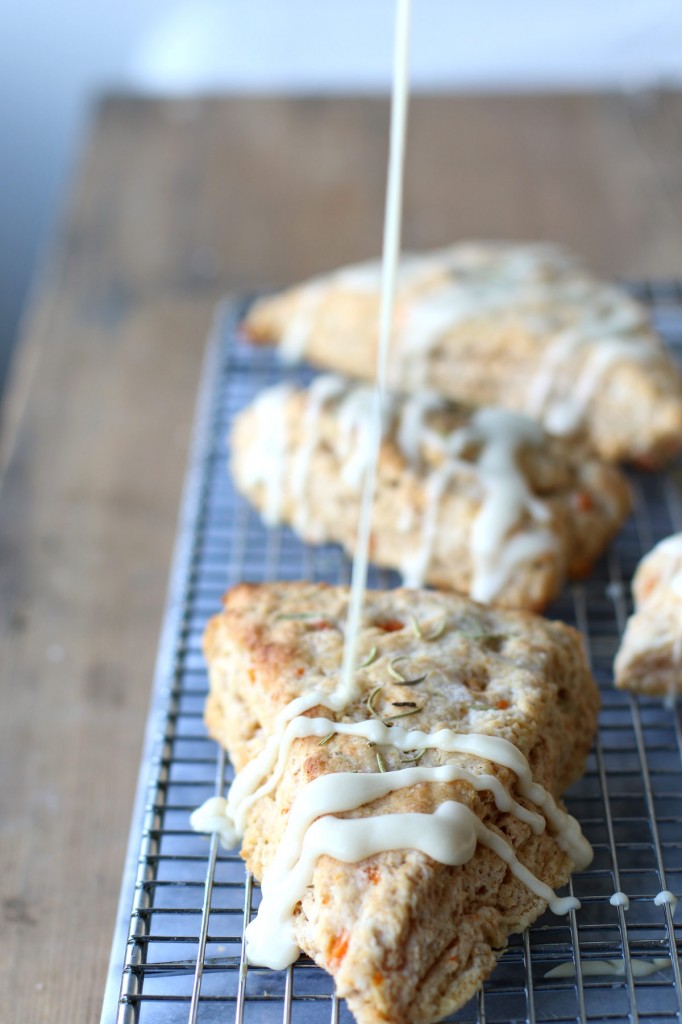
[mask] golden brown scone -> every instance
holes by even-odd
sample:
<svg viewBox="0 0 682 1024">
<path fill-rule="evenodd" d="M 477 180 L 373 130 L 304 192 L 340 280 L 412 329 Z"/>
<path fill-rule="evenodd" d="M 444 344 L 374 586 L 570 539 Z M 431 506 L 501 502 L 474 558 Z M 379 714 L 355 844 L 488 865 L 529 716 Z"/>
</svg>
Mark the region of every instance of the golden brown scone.
<svg viewBox="0 0 682 1024">
<path fill-rule="evenodd" d="M 682 448 L 682 376 L 651 327 L 646 310 L 623 291 L 592 278 L 569 253 L 557 246 L 484 242 L 462 244 L 428 254 L 405 255 L 398 285 L 390 368 L 392 388 L 409 392 L 430 388 L 448 398 L 474 405 L 498 405 L 535 416 L 553 433 L 569 434 L 580 427 L 586 428 L 597 451 L 608 460 L 631 460 L 651 468 L 661 464 Z M 283 354 L 291 359 L 304 357 L 315 365 L 365 379 L 374 378 L 377 354 L 379 293 L 379 264 L 368 264 L 347 268 L 255 303 L 245 320 L 246 334 L 255 342 L 278 344 Z"/>
<path fill-rule="evenodd" d="M 641 561 L 633 579 L 634 613 L 629 619 L 614 663 L 615 681 L 619 688 L 633 690 L 647 694 L 672 697 L 682 694 L 682 534 L 676 534 L 660 542 Z"/>
<path fill-rule="evenodd" d="M 400 570 L 407 586 L 427 583 L 464 592 L 480 602 L 540 610 L 558 593 L 566 578 L 584 575 L 620 526 L 629 509 L 629 490 L 619 470 L 589 454 L 584 445 L 547 436 L 536 422 L 505 410 L 466 410 L 429 395 L 395 398 L 388 403 L 388 428 L 380 451 L 370 556 L 375 564 Z M 280 384 L 261 393 L 254 403 L 239 414 L 233 426 L 231 468 L 237 488 L 256 505 L 269 525 L 280 521 L 292 525 L 307 542 L 339 541 L 351 554 L 355 543 L 363 472 L 369 453 L 371 389 L 323 374 L 305 391 Z"/>
<path fill-rule="evenodd" d="M 383 716 L 410 702 L 419 705 L 408 728 L 500 737 L 513 743 L 529 760 L 534 779 L 556 797 L 581 774 L 597 721 L 598 694 L 587 667 L 580 637 L 572 628 L 525 613 L 487 609 L 458 596 L 428 591 L 367 592 L 359 638 L 358 661 L 372 662 L 355 673 L 358 695 L 335 719 L 344 723 L 368 719 L 368 698 Z M 322 856 L 316 861 L 311 884 L 294 912 L 297 943 L 334 977 L 338 996 L 344 997 L 359 1024 L 428 1024 L 463 1005 L 490 973 L 511 932 L 521 931 L 545 910 L 545 901 L 532 893 L 492 851 L 479 843 L 470 860 L 451 868 L 412 848 L 376 854 L 354 864 Z M 226 748 L 239 771 L 263 749 L 287 703 L 313 688 L 332 689 L 341 664 L 348 589 L 309 583 L 240 584 L 227 595 L 223 612 L 210 622 L 203 641 L 210 670 L 210 694 L 205 715 L 209 731 Z M 259 880 L 275 855 L 295 800 L 312 780 L 337 772 L 377 773 L 377 752 L 388 772 L 405 767 L 399 750 L 390 745 L 371 747 L 363 738 L 338 734 L 321 744 L 317 737 L 294 740 L 276 789 L 258 799 L 247 816 L 242 854 Z M 565 884 L 573 865 L 549 829 L 535 835 L 516 815 L 499 810 L 489 791 L 459 781 L 410 786 L 340 816 L 353 818 L 416 811 L 430 814 L 447 799 L 468 806 L 491 831 L 509 841 L 521 863 L 552 888 Z M 454 764 L 476 774 L 493 774 L 522 805 L 529 807 L 511 770 L 471 754 L 447 753 L 431 747 L 422 753 L 419 765 Z M 395 681 L 388 670 L 398 656 L 411 677 L 426 674 L 422 683 L 408 688 Z M 306 714 L 335 720 L 328 708 L 315 707 Z"/>
</svg>

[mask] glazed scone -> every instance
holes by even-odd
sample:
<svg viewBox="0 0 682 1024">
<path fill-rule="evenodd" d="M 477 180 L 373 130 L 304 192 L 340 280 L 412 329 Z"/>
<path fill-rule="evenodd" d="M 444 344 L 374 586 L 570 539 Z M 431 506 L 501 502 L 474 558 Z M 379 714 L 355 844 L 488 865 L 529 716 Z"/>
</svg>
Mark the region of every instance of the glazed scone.
<svg viewBox="0 0 682 1024">
<path fill-rule="evenodd" d="M 388 399 L 385 432 L 379 457 L 370 554 L 374 564 L 399 570 L 407 586 L 429 584 L 457 590 L 485 603 L 540 610 L 557 594 L 567 577 L 583 576 L 620 526 L 629 509 L 629 491 L 620 470 L 589 455 L 584 446 L 546 435 L 537 422 L 505 410 L 480 409 L 474 412 L 426 395 Z M 307 542 L 339 542 L 352 554 L 356 536 L 362 479 L 370 453 L 372 389 L 332 375 L 321 375 L 306 391 L 282 383 L 264 391 L 235 419 L 231 441 L 231 470 L 237 489 L 260 509 L 266 524 L 289 523 Z"/>
<path fill-rule="evenodd" d="M 351 690 L 338 689 L 349 590 L 310 582 L 240 585 L 227 595 L 223 612 L 210 621 L 203 640 L 211 680 L 205 720 L 212 736 L 226 747 L 239 774 L 227 804 L 218 809 L 229 834 L 231 819 L 243 833 L 242 856 L 264 887 L 259 916 L 247 929 L 247 955 L 252 963 L 281 968 L 302 949 L 333 975 L 338 996 L 345 998 L 359 1024 L 429 1024 L 463 1005 L 490 974 L 511 933 L 524 929 L 551 904 L 558 914 L 568 909 L 548 889 L 540 896 L 528 886 L 561 887 L 576 864 L 585 867 L 591 853 L 576 824 L 553 801 L 581 774 L 595 728 L 599 701 L 578 634 L 569 627 L 525 613 L 486 609 L 458 596 L 420 591 L 367 592 Z M 467 828 L 478 822 L 479 840 L 453 864 L 415 849 L 455 806 Z M 376 852 L 357 860 L 339 849 L 337 832 L 350 836 L 357 830 L 372 835 Z M 387 835 L 407 821 L 409 840 L 396 846 Z M 337 857 L 330 856 L 318 836 L 329 827 Z M 319 844 L 306 876 L 300 872 L 311 845 Z M 510 754 L 525 768 L 509 769 Z M 486 843 L 502 841 L 499 855 Z M 356 798 L 343 804 L 349 785 Z M 368 798 L 356 797 L 367 786 Z"/>
<path fill-rule="evenodd" d="M 648 694 L 672 697 L 682 694 L 682 533 L 667 538 L 655 546 L 641 561 L 633 579 L 634 614 L 629 619 L 614 663 L 615 681 L 618 687 Z"/>
<path fill-rule="evenodd" d="M 590 277 L 571 254 L 555 245 L 488 243 L 465 243 L 432 253 L 404 256 L 398 283 L 390 367 L 391 387 L 407 392 L 433 389 L 447 398 L 473 405 L 506 407 L 539 419 L 550 432 L 565 435 L 585 427 L 598 453 L 610 460 L 631 460 L 649 467 L 659 466 L 682 448 L 682 375 L 650 325 L 646 309 L 620 289 Z M 374 379 L 377 354 L 380 267 L 378 263 L 349 267 L 255 303 L 243 324 L 251 341 L 278 344 L 284 357 L 303 358 L 320 367 L 367 379 Z"/>
</svg>

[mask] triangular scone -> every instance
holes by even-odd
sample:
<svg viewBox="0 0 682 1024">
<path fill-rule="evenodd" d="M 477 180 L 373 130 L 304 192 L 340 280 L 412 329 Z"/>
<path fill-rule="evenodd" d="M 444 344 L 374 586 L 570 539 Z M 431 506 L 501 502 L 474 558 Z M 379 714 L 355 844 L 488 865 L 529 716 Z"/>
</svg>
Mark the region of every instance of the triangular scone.
<svg viewBox="0 0 682 1024">
<path fill-rule="evenodd" d="M 472 410 L 426 395 L 390 398 L 378 465 L 370 551 L 373 563 L 400 571 L 407 586 L 430 584 L 460 591 L 485 604 L 540 610 L 554 598 L 567 579 L 585 575 L 621 525 L 629 510 L 629 490 L 620 470 L 592 455 L 582 444 L 548 436 L 534 420 L 500 409 Z M 333 375 L 321 375 L 305 390 L 281 384 L 265 390 L 235 419 L 231 440 L 231 469 L 237 488 L 257 506 L 269 526 L 280 521 L 291 525 L 309 542 L 338 541 L 352 554 L 355 542 L 363 476 L 370 457 L 372 389 Z"/>
<path fill-rule="evenodd" d="M 659 542 L 641 561 L 634 576 L 632 587 L 636 610 L 628 621 L 614 664 L 616 686 L 620 688 L 672 698 L 682 694 L 682 532 Z"/>
<path fill-rule="evenodd" d="M 582 773 L 596 722 L 598 698 L 578 634 L 570 627 L 525 613 L 494 611 L 455 596 L 423 591 L 367 592 L 358 644 L 355 698 L 336 714 L 323 706 L 310 707 L 303 719 L 324 717 L 315 736 L 292 741 L 273 790 L 255 801 L 246 815 L 242 854 L 259 880 L 272 863 L 287 827 L 312 783 L 332 774 L 334 780 L 385 780 L 408 766 L 455 766 L 477 777 L 491 774 L 524 809 L 539 807 L 520 795 L 522 785 L 512 770 L 470 753 L 448 753 L 425 741 L 423 752 L 398 750 L 391 742 L 374 746 L 358 735 L 333 734 L 334 729 L 382 716 L 387 736 L 405 739 L 402 730 L 417 730 L 466 743 L 502 738 L 528 759 L 534 780 L 556 797 Z M 334 976 L 337 992 L 346 999 L 359 1024 L 427 1024 L 464 1004 L 490 973 L 510 934 L 526 927 L 544 911 L 547 905 L 513 874 L 498 855 L 479 842 L 469 860 L 452 868 L 410 848 L 375 854 L 352 864 L 321 855 L 295 909 L 294 928 L 298 945 Z M 205 715 L 209 732 L 226 747 L 238 771 L 251 763 L 278 729 L 283 710 L 294 699 L 317 689 L 330 693 L 337 687 L 349 590 L 310 583 L 240 584 L 226 596 L 224 611 L 210 622 L 205 635 L 205 651 L 210 669 L 210 694 Z M 417 812 L 430 815 L 447 800 L 469 807 L 490 832 L 505 839 L 522 864 L 552 888 L 566 883 L 573 865 L 549 826 L 538 835 L 514 813 L 500 811 L 490 790 L 458 781 L 414 784 L 342 815 L 341 819 Z M 389 716 L 415 712 L 401 720 Z"/>
<path fill-rule="evenodd" d="M 552 433 L 567 434 L 584 425 L 600 455 L 611 460 L 631 460 L 653 467 L 678 453 L 682 444 L 682 376 L 650 325 L 646 309 L 620 289 L 594 279 L 566 251 L 554 245 L 483 242 L 457 245 L 436 252 L 404 256 L 396 296 L 395 328 L 389 368 L 391 387 L 411 393 L 431 389 L 450 399 L 477 405 L 498 405 L 537 417 Z M 277 344 L 289 358 L 304 357 L 315 365 L 365 379 L 374 379 L 377 355 L 380 272 L 379 263 L 346 268 L 253 304 L 243 327 L 252 341 Z"/>
</svg>

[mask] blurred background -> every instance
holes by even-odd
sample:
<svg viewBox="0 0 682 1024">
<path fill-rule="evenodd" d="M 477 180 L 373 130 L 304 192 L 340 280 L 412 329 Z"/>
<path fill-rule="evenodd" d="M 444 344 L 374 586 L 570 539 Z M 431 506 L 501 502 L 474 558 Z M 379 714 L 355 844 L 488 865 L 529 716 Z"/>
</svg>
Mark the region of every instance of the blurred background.
<svg viewBox="0 0 682 1024">
<path fill-rule="evenodd" d="M 5 382 L 11 349 L 31 285 L 49 251 L 49 246 L 98 96 L 108 90 L 181 95 L 230 91 L 291 92 L 385 92 L 389 89 L 393 0 L 149 0 L 26 0 L 22 3 L 0 0 L 3 6 L 0 59 L 0 393 Z M 416 90 L 528 91 L 533 90 L 642 90 L 682 84 L 682 3 L 675 0 L 479 0 L 475 5 L 461 0 L 414 0 L 413 81 Z"/>
</svg>

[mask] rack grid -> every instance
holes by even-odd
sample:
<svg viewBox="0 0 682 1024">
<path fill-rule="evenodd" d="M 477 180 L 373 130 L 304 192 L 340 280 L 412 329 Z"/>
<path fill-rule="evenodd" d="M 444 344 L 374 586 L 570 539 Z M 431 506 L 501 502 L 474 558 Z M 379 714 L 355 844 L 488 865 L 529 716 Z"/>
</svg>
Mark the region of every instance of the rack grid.
<svg viewBox="0 0 682 1024">
<path fill-rule="evenodd" d="M 242 932 L 258 901 L 258 889 L 236 853 L 219 848 L 218 839 L 192 833 L 187 819 L 195 807 L 230 783 L 232 768 L 204 731 L 202 715 L 208 683 L 201 652 L 201 635 L 207 619 L 218 610 L 222 593 L 237 581 L 306 578 L 348 583 L 350 563 L 336 546 L 307 547 L 286 528 L 264 529 L 257 515 L 233 489 L 226 468 L 226 439 L 232 417 L 264 386 L 285 375 L 301 382 L 313 376 L 309 367 L 283 368 L 271 351 L 240 342 L 237 328 L 246 303 L 220 306 L 208 347 L 167 605 L 102 1016 L 102 1024 L 351 1024 L 346 1005 L 335 998 L 331 979 L 305 957 L 281 973 L 245 965 Z M 569 888 L 582 902 L 581 910 L 559 919 L 548 913 L 522 935 L 514 936 L 482 992 L 448 1020 L 460 1022 L 643 1022 L 682 1021 L 682 911 L 653 900 L 663 889 L 682 895 L 682 708 L 613 690 L 611 664 L 631 604 L 629 583 L 638 560 L 657 540 L 682 528 L 682 466 L 661 475 L 630 474 L 636 506 L 622 532 L 587 580 L 567 587 L 548 613 L 581 628 L 602 697 L 600 727 L 584 776 L 567 794 L 566 801 L 596 851 L 592 866 L 574 874 Z M 654 321 L 670 346 L 682 356 L 682 282 L 628 282 L 631 292 L 650 306 Z M 390 587 L 399 581 L 393 573 L 371 570 L 369 586 Z M 592 974 L 596 961 L 615 960 L 619 974 Z M 629 910 L 609 903 L 616 890 L 629 894 Z M 568 978 L 547 977 L 558 964 L 570 965 Z M 656 960 L 657 971 L 640 976 Z"/>
</svg>

